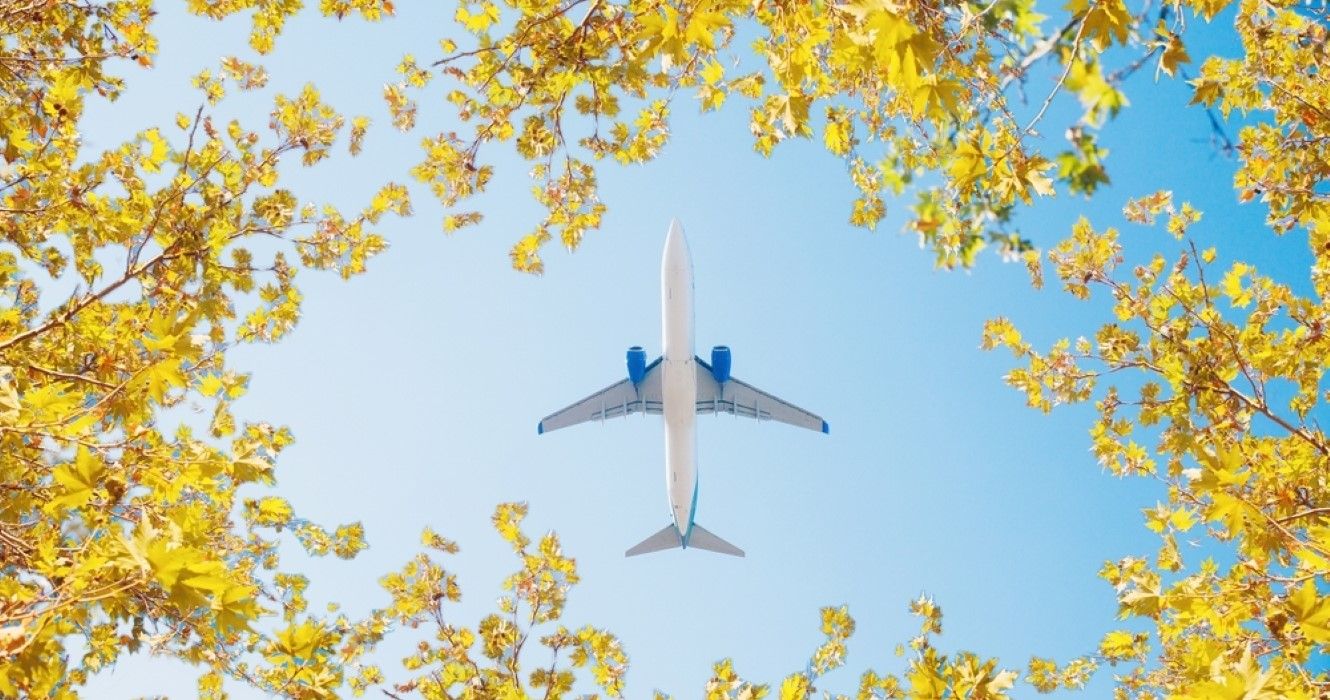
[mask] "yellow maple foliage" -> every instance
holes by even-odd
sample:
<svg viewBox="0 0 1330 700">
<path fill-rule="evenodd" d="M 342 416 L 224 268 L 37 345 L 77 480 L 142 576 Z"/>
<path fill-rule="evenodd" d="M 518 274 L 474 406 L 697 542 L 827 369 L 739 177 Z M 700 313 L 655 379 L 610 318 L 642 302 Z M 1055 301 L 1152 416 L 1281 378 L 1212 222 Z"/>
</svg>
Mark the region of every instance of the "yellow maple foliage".
<svg viewBox="0 0 1330 700">
<path fill-rule="evenodd" d="M 1125 271 L 1119 235 L 1083 220 L 1045 255 L 1063 289 L 1079 299 L 1104 292 L 1115 305 L 1093 338 L 1060 341 L 1041 353 L 1003 318 L 985 327 L 984 347 L 1008 346 L 1022 362 L 1006 378 L 1037 409 L 1093 401 L 1092 454 L 1114 473 L 1164 480 L 1169 496 L 1142 515 L 1161 541 L 1157 553 L 1106 563 L 1100 574 L 1116 591 L 1120 613 L 1147 631 L 1111 630 L 1095 649 L 1065 663 L 1032 656 L 1023 679 L 1038 691 L 1081 688 L 1100 665 L 1115 665 L 1118 697 L 1326 697 L 1330 684 L 1322 660 L 1330 642 L 1330 442 L 1315 419 L 1330 354 L 1330 202 L 1330 95 L 1327 8 L 1283 1 L 1174 0 L 1147 17 L 1118 0 L 1073 0 L 1062 9 L 1019 0 L 985 2 L 742 0 L 460 0 L 456 38 L 442 38 L 437 57 L 403 56 L 383 94 L 392 124 L 407 131 L 436 118 L 414 95 L 432 88 L 468 127 L 421 138 L 421 161 L 409 172 L 446 205 L 445 231 L 476 224 L 482 213 L 464 207 L 493 177 L 482 149 L 507 140 L 531 165 L 535 197 L 546 213 L 510 250 L 514 268 L 540 273 L 549 241 L 575 249 L 603 220 L 598 167 L 649 163 L 667 146 L 676 94 L 695 95 L 701 109 L 747 108 L 754 149 L 771 156 L 786 139 L 816 137 L 844 163 L 857 192 L 849 219 L 871 229 L 885 217 L 888 197 L 912 192 L 909 223 L 941 267 L 971 267 L 986 246 L 1025 262 L 1041 285 L 1040 256 L 1018 231 L 1012 211 L 1058 189 L 1090 195 L 1109 178 L 1095 135 L 1128 105 L 1126 78 L 1154 59 L 1158 75 L 1186 77 L 1194 104 L 1210 113 L 1218 146 L 1238 159 L 1237 195 L 1265 203 L 1272 232 L 1307 231 L 1315 296 L 1305 297 L 1240 260 L 1216 270 L 1216 251 L 1189 248 Z M 269 487 L 290 432 L 265 422 L 238 422 L 229 409 L 248 384 L 225 360 L 232 344 L 279 341 L 300 318 L 300 267 L 357 275 L 388 243 L 372 230 L 386 214 L 410 214 L 409 190 L 389 181 L 356 213 L 304 204 L 279 182 L 283 165 L 318 166 L 346 129 L 351 153 L 362 150 L 369 117 L 343 119 L 312 85 L 275 99 L 264 129 L 214 116 L 226 93 L 265 85 L 264 68 L 230 56 L 194 75 L 201 102 L 99 154 L 80 154 L 79 124 L 87 100 L 117 97 L 125 88 L 115 66 L 151 66 L 156 50 L 152 0 L 0 3 L 0 296 L 0 502 L 0 696 L 68 697 L 126 652 L 167 654 L 201 667 L 200 696 L 221 698 L 223 677 L 284 697 L 332 697 L 347 689 L 439 697 L 566 697 L 580 671 L 609 696 L 622 696 L 627 655 L 608 631 L 558 625 L 577 570 L 552 534 L 533 542 L 520 529 L 526 506 L 501 504 L 493 524 L 521 562 L 495 612 L 469 628 L 445 622 L 441 607 L 461 595 L 453 576 L 424 554 L 380 580 L 391 602 L 360 621 L 308 611 L 305 578 L 282 568 L 276 534 L 288 529 L 310 554 L 352 557 L 366 545 L 358 522 L 328 529 L 303 518 L 278 494 L 237 497 L 240 486 Z M 902 677 L 863 672 L 856 698 L 1005 698 L 1020 674 L 974 654 L 940 652 L 941 608 L 924 596 L 909 605 L 922 622 Z M 745 681 L 727 660 L 715 665 L 707 697 L 815 697 L 823 675 L 843 664 L 854 622 L 844 608 L 822 610 L 823 643 L 803 670 L 770 685 Z M 296 0 L 186 0 L 189 11 L 217 19 L 247 12 L 252 49 L 266 54 L 302 4 Z M 1129 203 L 1124 216 L 1185 241 L 1202 216 L 1164 191 Z M 434 636 L 404 661 L 408 678 L 393 681 L 368 657 L 385 635 L 432 624 Z M 1187 25 L 1229 10 L 1240 45 L 1236 56 L 1203 55 L 1187 42 Z M 1079 99 L 1084 112 L 1066 127 L 1071 149 L 1053 154 L 1038 137 L 1062 91 Z M 162 431 L 155 418 L 188 399 L 212 406 L 206 434 Z M 378 20 L 394 14 L 391 0 L 320 0 L 323 15 Z M 1230 565 L 1185 557 L 1178 539 L 1202 529 L 1236 553 Z M 1024 110 L 1012 97 L 1044 65 L 1055 79 L 1049 92 Z M 524 670 L 520 652 L 532 639 L 565 664 Z M 457 545 L 426 531 L 424 546 L 449 554 Z M 1230 139 L 1221 120 L 1234 112 L 1250 116 Z M 1129 389 L 1110 382 L 1133 371 L 1143 378 Z M 753 37 L 751 52 L 734 49 L 740 30 Z M 1271 398 L 1270 384 L 1292 386 L 1291 396 Z M 44 289 L 39 273 L 65 284 Z"/>
<path fill-rule="evenodd" d="M 212 674 L 244 676 L 271 690 L 280 674 L 270 668 L 238 666 L 239 657 L 266 638 L 254 623 L 281 605 L 276 530 L 290 526 L 313 552 L 350 556 L 364 546 L 356 524 L 328 531 L 299 517 L 276 495 L 241 502 L 235 491 L 246 484 L 272 484 L 274 459 L 292 439 L 285 429 L 260 422 L 238 423 L 229 410 L 248 380 L 226 365 L 225 349 L 233 343 L 277 341 L 298 318 L 300 300 L 292 257 L 305 266 L 355 274 L 385 243 L 367 228 L 387 209 L 405 213 L 404 190 L 348 218 L 333 208 L 298 210 L 292 193 L 278 187 L 278 163 L 291 159 L 313 166 L 338 136 L 343 120 L 309 86 L 296 97 L 278 97 L 266 136 L 237 121 L 218 125 L 208 108 L 224 97 L 226 82 L 243 91 L 265 84 L 263 69 L 230 57 L 195 79 L 203 106 L 174 116 L 174 129 L 147 126 L 132 140 L 99 154 L 80 154 L 79 123 L 87 100 L 119 93 L 124 83 L 106 71 L 119 58 L 149 65 L 157 42 L 148 30 L 153 4 L 136 0 L 101 3 L 8 3 L 0 7 L 0 120 L 5 126 L 4 168 L 0 169 L 0 234 L 9 245 L 0 256 L 0 288 L 13 303 L 0 310 L 0 477 L 8 485 L 0 502 L 4 576 L 0 581 L 1 696 L 74 697 L 88 676 L 114 663 L 119 654 L 150 650 L 202 665 Z M 230 2 L 193 6 L 217 17 L 256 7 L 254 45 L 263 48 L 298 4 Z M 155 416 L 192 396 L 206 401 L 213 414 L 206 435 L 160 429 Z M 71 282 L 66 298 L 46 298 L 34 272 Z M 286 249 L 261 262 L 247 245 L 257 238 L 284 240 Z M 235 506 L 247 513 L 242 527 L 232 526 Z M 381 3 L 357 2 L 354 7 L 372 14 Z M 84 650 L 81 657 L 68 652 L 76 639 Z"/>
</svg>

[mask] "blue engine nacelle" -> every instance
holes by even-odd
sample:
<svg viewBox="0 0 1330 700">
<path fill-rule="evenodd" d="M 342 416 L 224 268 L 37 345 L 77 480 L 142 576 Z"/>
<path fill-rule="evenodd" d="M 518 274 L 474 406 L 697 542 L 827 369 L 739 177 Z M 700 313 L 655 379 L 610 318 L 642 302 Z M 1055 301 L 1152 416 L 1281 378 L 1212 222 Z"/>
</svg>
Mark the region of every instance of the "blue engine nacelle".
<svg viewBox="0 0 1330 700">
<path fill-rule="evenodd" d="M 713 377 L 717 382 L 722 384 L 730 378 L 731 362 L 731 352 L 728 346 L 721 345 L 713 347 L 711 354 L 711 366 Z"/>
<path fill-rule="evenodd" d="M 633 346 L 628 349 L 626 357 L 627 361 L 628 376 L 634 384 L 638 384 L 644 379 L 646 372 L 646 354 L 643 348 L 639 346 Z"/>
</svg>

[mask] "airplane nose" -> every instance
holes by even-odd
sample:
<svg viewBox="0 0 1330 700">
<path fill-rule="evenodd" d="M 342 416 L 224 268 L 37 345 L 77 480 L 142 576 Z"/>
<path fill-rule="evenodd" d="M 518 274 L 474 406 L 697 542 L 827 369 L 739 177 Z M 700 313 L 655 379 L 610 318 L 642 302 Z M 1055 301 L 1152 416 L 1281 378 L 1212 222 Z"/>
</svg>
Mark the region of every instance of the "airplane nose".
<svg viewBox="0 0 1330 700">
<path fill-rule="evenodd" d="M 665 268 L 685 266 L 688 260 L 688 248 L 682 225 L 677 219 L 672 219 L 667 234 L 664 253 Z"/>
</svg>

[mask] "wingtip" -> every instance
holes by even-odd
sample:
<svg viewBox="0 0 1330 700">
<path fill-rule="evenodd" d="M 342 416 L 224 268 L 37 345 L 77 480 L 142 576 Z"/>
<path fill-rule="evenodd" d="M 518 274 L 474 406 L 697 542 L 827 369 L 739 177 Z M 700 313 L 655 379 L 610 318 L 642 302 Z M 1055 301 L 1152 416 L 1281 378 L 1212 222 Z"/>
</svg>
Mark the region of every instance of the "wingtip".
<svg viewBox="0 0 1330 700">
<path fill-rule="evenodd" d="M 538 422 L 538 427 L 537 425 L 538 430 L 536 434 L 541 435 L 543 434 L 543 420 L 542 422 Z"/>
<path fill-rule="evenodd" d="M 825 419 L 822 423 L 822 428 L 821 432 L 824 434 L 829 434 L 829 424 Z"/>
</svg>

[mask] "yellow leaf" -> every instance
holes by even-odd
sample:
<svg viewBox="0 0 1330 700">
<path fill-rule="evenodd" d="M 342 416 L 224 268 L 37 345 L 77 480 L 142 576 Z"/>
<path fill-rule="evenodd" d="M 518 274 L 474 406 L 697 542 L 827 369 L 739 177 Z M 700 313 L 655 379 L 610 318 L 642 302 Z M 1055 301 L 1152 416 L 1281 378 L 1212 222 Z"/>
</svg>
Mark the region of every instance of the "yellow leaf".
<svg viewBox="0 0 1330 700">
<path fill-rule="evenodd" d="M 459 7 L 455 13 L 454 19 L 465 27 L 467 31 L 476 34 L 482 33 L 499 20 L 499 8 L 491 2 L 483 2 L 479 12 L 473 14 L 464 7 Z"/>
<path fill-rule="evenodd" d="M 1288 608 L 1308 639 L 1321 644 L 1330 642 L 1330 597 L 1321 596 L 1312 580 L 1307 580 L 1288 596 Z"/>
<path fill-rule="evenodd" d="M 1250 268 L 1245 263 L 1237 262 L 1230 269 L 1221 280 L 1221 286 L 1224 294 L 1230 299 L 1233 306 L 1240 309 L 1251 303 L 1251 294 L 1249 290 L 1243 290 L 1242 279 L 1248 272 Z"/>
<path fill-rule="evenodd" d="M 696 12 L 690 20 L 684 32 L 684 39 L 687 44 L 696 44 L 709 49 L 715 49 L 715 43 L 713 33 L 718 29 L 729 24 L 727 17 L 721 12 Z"/>
<path fill-rule="evenodd" d="M 352 118 L 351 123 L 351 131 L 350 136 L 349 151 L 352 156 L 358 155 L 361 151 L 363 147 L 363 142 L 369 123 L 369 118 L 365 116 L 357 116 Z"/>
<path fill-rule="evenodd" d="M 1169 522 L 1172 527 L 1181 532 L 1189 530 L 1195 523 L 1195 519 L 1192 513 L 1185 508 L 1179 508 L 1173 511 L 1169 517 Z"/>
<path fill-rule="evenodd" d="M 1100 644 L 1099 650 L 1102 655 L 1111 661 L 1122 661 L 1138 657 L 1140 653 L 1138 646 L 1141 642 L 1140 637 L 1125 631 L 1117 630 L 1110 632 L 1104 636 Z"/>
<path fill-rule="evenodd" d="M 844 155 L 850 151 L 854 144 L 853 123 L 852 118 L 848 112 L 840 108 L 828 108 L 827 115 L 827 122 L 824 129 L 824 144 L 829 151 L 837 155 Z"/>
<path fill-rule="evenodd" d="M 36 149 L 36 144 L 31 141 L 28 137 L 29 133 L 28 129 L 16 124 L 10 127 L 7 135 L 7 139 L 9 146 L 16 150 L 18 155 L 26 155 Z"/>
<path fill-rule="evenodd" d="M 28 390 L 22 397 L 23 406 L 27 409 L 26 414 L 34 421 L 45 420 L 52 421 L 64 418 L 69 411 L 79 404 L 80 395 L 70 391 L 72 385 L 67 382 L 51 382 Z"/>
<path fill-rule="evenodd" d="M 724 74 L 724 68 L 718 61 L 713 58 L 707 64 L 700 73 L 706 85 L 716 85 L 722 78 Z"/>
<path fill-rule="evenodd" d="M 1164 48 L 1157 69 L 1173 77 L 1181 64 L 1190 63 L 1191 60 L 1180 37 L 1176 34 L 1170 34 L 1168 38 L 1163 44 Z"/>
<path fill-rule="evenodd" d="M 100 482 L 105 470 L 101 460 L 84 447 L 79 447 L 74 462 L 57 468 L 52 473 L 55 483 L 60 487 L 61 495 L 48 503 L 46 507 L 48 513 L 64 508 L 77 509 L 87 504 L 94 494 L 94 490 Z"/>
<path fill-rule="evenodd" d="M 781 686 L 779 696 L 780 700 L 803 700 L 809 697 L 811 688 L 808 678 L 802 674 L 793 674 L 784 679 Z"/>
<path fill-rule="evenodd" d="M 46 113 L 53 118 L 62 119 L 76 116 L 79 110 L 79 90 L 83 82 L 76 71 L 70 71 L 61 74 L 51 83 L 42 100 L 42 105 Z"/>
<path fill-rule="evenodd" d="M 1126 44 L 1129 34 L 1129 30 L 1133 23 L 1132 16 L 1121 0 L 1071 0 L 1065 7 L 1074 14 L 1084 13 L 1082 33 L 1088 39 L 1098 52 L 1102 52 L 1115 41 L 1120 44 Z"/>
<path fill-rule="evenodd" d="M 306 621 L 278 631 L 272 647 L 273 653 L 266 655 L 269 660 L 279 664 L 287 662 L 306 660 L 311 658 L 322 640 L 324 629 L 314 621 Z"/>
<path fill-rule="evenodd" d="M 179 358 L 168 358 L 154 364 L 140 374 L 131 385 L 136 386 L 147 385 L 149 395 L 155 402 L 160 403 L 164 400 L 166 393 L 173 388 L 184 387 L 188 381 L 181 367 L 181 362 Z"/>
<path fill-rule="evenodd" d="M 21 412 L 21 404 L 20 399 L 12 381 L 13 377 L 11 368 L 5 367 L 0 367 L 0 422 L 7 423 L 12 423 L 16 422 Z"/>
<path fill-rule="evenodd" d="M 258 525 L 273 527 L 283 527 L 289 523 L 294 513 L 289 503 L 284 499 L 276 497 L 267 497 L 260 500 L 246 502 L 246 516 L 253 522 Z"/>
<path fill-rule="evenodd" d="M 210 397 L 215 395 L 224 387 L 219 375 L 211 374 L 204 377 L 199 385 L 198 390 L 202 395 Z"/>
<path fill-rule="evenodd" d="M 218 623 L 224 632 L 229 632 L 249 630 L 251 621 L 257 618 L 261 611 L 253 597 L 254 589 L 246 586 L 237 586 L 233 585 L 228 587 L 219 595 L 214 596 L 212 606 L 217 616 Z"/>
</svg>

